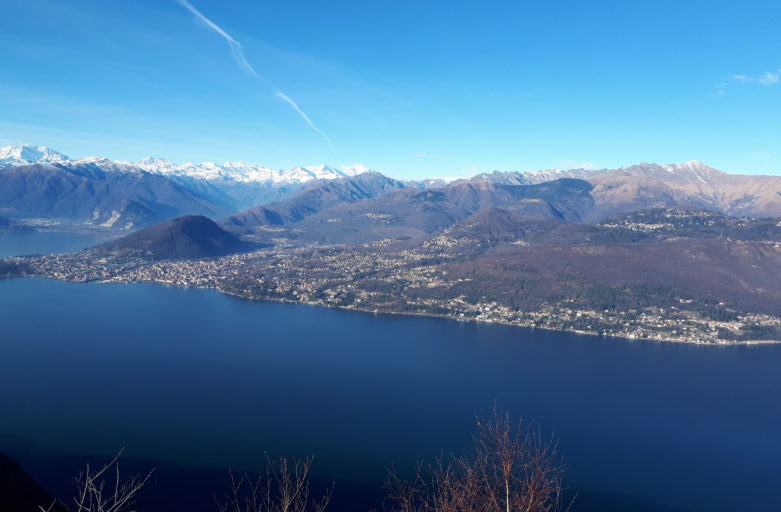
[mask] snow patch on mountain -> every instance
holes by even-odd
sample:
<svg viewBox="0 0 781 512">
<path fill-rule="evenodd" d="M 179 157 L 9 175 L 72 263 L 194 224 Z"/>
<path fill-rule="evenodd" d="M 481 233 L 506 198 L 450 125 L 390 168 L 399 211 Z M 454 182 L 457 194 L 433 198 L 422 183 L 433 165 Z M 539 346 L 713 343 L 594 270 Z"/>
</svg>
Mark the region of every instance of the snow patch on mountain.
<svg viewBox="0 0 781 512">
<path fill-rule="evenodd" d="M 369 171 L 365 166 L 352 166 L 340 169 L 333 168 L 326 165 L 310 166 L 300 166 L 289 169 L 276 169 L 240 161 L 227 161 L 221 164 L 214 162 L 207 161 L 199 163 L 189 162 L 178 165 L 161 158 L 146 157 L 137 162 L 116 162 L 129 167 L 134 166 L 144 171 L 165 176 L 202 180 L 215 183 L 228 182 L 276 186 L 305 183 L 312 180 L 341 178 L 354 176 Z"/>
<path fill-rule="evenodd" d="M 645 162 L 635 165 L 618 169 L 618 172 L 628 176 L 643 176 L 658 179 L 664 181 L 671 181 L 696 185 L 711 185 L 727 174 L 708 166 L 698 160 L 691 160 L 681 163 L 663 164 L 649 163 Z"/>
<path fill-rule="evenodd" d="M 147 157 L 137 162 L 116 162 L 129 167 L 133 166 L 150 173 L 173 177 L 188 178 L 213 182 L 229 182 L 275 186 L 305 183 L 313 180 L 342 178 L 354 176 L 370 170 L 363 166 L 352 166 L 340 169 L 333 168 L 326 165 L 310 166 L 300 166 L 289 169 L 276 169 L 240 161 L 227 161 L 221 164 L 208 161 L 199 163 L 189 162 L 179 165 L 164 159 Z"/>
<path fill-rule="evenodd" d="M 0 168 L 11 167 L 41 163 L 61 162 L 69 160 L 69 157 L 47 147 L 43 146 L 17 145 L 19 146 L 12 146 L 0 147 Z"/>
<path fill-rule="evenodd" d="M 170 177 L 205 181 L 217 184 L 235 183 L 275 187 L 294 184 L 300 184 L 315 180 L 324 180 L 351 177 L 370 171 L 365 165 L 357 164 L 336 168 L 325 165 L 300 166 L 289 169 L 276 169 L 240 161 L 228 161 L 221 164 L 208 161 L 199 163 L 191 162 L 176 164 L 163 158 L 146 157 L 136 162 L 113 160 L 97 156 L 73 159 L 44 146 L 7 146 L 0 149 L 0 168 L 4 168 L 39 163 L 73 164 L 77 166 L 97 167 L 108 173 L 128 173 L 145 172 Z"/>
<path fill-rule="evenodd" d="M 510 185 L 529 185 L 547 182 L 565 178 L 569 178 L 582 179 L 586 180 L 604 171 L 588 169 L 579 169 L 563 170 L 553 168 L 549 169 L 525 171 L 494 171 L 491 173 L 484 173 L 473 176 L 469 181 L 487 181 L 495 184 Z"/>
</svg>

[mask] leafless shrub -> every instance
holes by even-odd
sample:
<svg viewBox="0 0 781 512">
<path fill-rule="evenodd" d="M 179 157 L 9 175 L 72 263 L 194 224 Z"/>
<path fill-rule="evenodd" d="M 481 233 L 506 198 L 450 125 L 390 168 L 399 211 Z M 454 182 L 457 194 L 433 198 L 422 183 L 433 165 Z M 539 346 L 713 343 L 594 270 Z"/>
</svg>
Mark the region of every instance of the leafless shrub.
<svg viewBox="0 0 781 512">
<path fill-rule="evenodd" d="M 562 480 L 564 469 L 559 457 L 555 438 L 545 439 L 538 429 L 512 420 L 509 414 L 494 410 L 491 416 L 477 421 L 478 430 L 472 449 L 467 455 L 446 460 L 440 459 L 426 471 L 419 467 L 413 482 L 405 482 L 392 470 L 387 484 L 388 502 L 393 512 L 557 512 L 562 510 Z"/>
<path fill-rule="evenodd" d="M 231 471 L 227 485 L 228 489 L 222 499 L 216 499 L 219 512 L 322 512 L 327 508 L 331 495 L 330 488 L 319 499 L 313 498 L 309 478 L 313 457 L 303 459 L 293 459 L 281 458 L 275 461 L 267 459 L 265 474 L 255 478 L 245 474 L 237 479 Z"/>
<path fill-rule="evenodd" d="M 120 475 L 119 459 L 122 454 L 121 450 L 112 460 L 96 471 L 92 470 L 89 463 L 84 471 L 75 478 L 77 492 L 74 498 L 75 512 L 129 512 L 135 501 L 136 496 L 150 478 L 152 471 L 143 476 L 139 475 L 133 475 L 124 479 Z M 56 502 L 47 508 L 39 507 L 40 512 L 47 512 L 53 509 Z"/>
</svg>

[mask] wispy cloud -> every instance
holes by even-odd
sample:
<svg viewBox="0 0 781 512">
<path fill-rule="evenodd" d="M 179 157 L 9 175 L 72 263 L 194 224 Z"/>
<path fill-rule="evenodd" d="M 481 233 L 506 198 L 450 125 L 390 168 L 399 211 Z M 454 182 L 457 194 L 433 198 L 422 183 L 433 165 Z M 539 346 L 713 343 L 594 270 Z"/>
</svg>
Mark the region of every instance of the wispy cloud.
<svg viewBox="0 0 781 512">
<path fill-rule="evenodd" d="M 777 73 L 766 72 L 764 73 L 757 78 L 757 82 L 763 85 L 770 85 L 774 84 L 779 83 L 779 73 L 781 73 L 781 68 Z"/>
<path fill-rule="evenodd" d="M 779 83 L 781 77 L 779 75 L 781 72 L 780 68 L 777 72 L 765 72 L 756 76 L 752 76 L 740 74 L 731 75 L 730 78 L 735 81 L 740 83 L 747 84 L 753 83 L 763 85 L 771 85 Z"/>
<path fill-rule="evenodd" d="M 714 85 L 714 91 L 711 95 L 715 97 L 720 97 L 725 95 L 728 84 L 726 81 L 723 80 Z"/>
<path fill-rule="evenodd" d="M 249 63 L 244 54 L 241 44 L 215 23 L 204 15 L 187 0 L 175 0 L 210 28 L 224 38 L 228 43 L 232 56 L 242 70 L 251 76 L 255 78 L 263 81 L 270 85 L 272 84 L 256 71 L 253 66 Z M 310 127 L 327 141 L 332 150 L 335 150 L 332 142 L 328 135 L 315 125 L 311 119 L 299 106 L 293 99 L 278 89 L 272 86 L 275 96 L 289 104 Z"/>
<path fill-rule="evenodd" d="M 736 74 L 728 75 L 727 79 L 721 81 L 714 86 L 715 90 L 712 96 L 724 96 L 730 84 L 730 83 L 745 84 L 754 84 L 762 86 L 771 86 L 781 82 L 781 67 L 778 70 L 765 72 L 758 75 Z"/>
</svg>

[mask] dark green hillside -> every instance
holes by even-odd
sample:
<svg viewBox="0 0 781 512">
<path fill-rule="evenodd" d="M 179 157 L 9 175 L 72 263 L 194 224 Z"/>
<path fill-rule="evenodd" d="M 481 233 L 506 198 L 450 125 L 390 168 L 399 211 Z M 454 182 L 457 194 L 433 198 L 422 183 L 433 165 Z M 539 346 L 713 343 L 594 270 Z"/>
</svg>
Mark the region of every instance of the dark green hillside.
<svg viewBox="0 0 781 512">
<path fill-rule="evenodd" d="M 148 259 L 188 259 L 219 256 L 242 251 L 247 249 L 248 245 L 242 242 L 235 236 L 225 231 L 212 221 L 206 217 L 198 215 L 187 215 L 163 222 L 138 231 L 114 241 L 99 246 L 97 250 L 120 251 L 125 251 L 137 253 Z"/>
</svg>

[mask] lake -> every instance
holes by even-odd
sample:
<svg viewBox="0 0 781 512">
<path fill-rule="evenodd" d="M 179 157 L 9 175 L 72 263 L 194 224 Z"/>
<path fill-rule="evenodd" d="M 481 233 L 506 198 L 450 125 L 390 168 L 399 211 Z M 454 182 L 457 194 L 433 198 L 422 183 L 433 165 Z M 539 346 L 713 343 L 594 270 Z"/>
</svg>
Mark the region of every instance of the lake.
<svg viewBox="0 0 781 512">
<path fill-rule="evenodd" d="M 777 491 L 781 462 L 781 346 L 711 347 L 619 340 L 485 324 L 471 324 L 439 319 L 367 314 L 297 305 L 246 301 L 207 290 L 188 290 L 149 284 L 81 284 L 42 279 L 0 280 L 0 450 L 14 457 L 55 494 L 67 494 L 70 480 L 83 463 L 109 457 L 123 447 L 128 470 L 158 467 L 140 511 L 186 509 L 190 511 L 214 510 L 211 493 L 219 492 L 228 467 L 248 472 L 262 468 L 265 455 L 314 456 L 317 481 L 336 481 L 334 510 L 366 511 L 378 506 L 388 466 L 409 472 L 418 460 L 430 461 L 441 453 L 462 452 L 473 431 L 474 415 L 498 405 L 556 435 L 568 466 L 567 485 L 577 496 L 573 511 L 649 510 L 690 511 L 781 510 L 781 496 Z M 16 235 L 0 236 L 0 250 L 13 253 Z"/>
<path fill-rule="evenodd" d="M 23 255 L 45 254 L 49 253 L 74 251 L 99 244 L 107 240 L 106 234 L 74 233 L 47 231 L 21 231 L 11 232 L 0 229 L 0 257 Z"/>
</svg>

